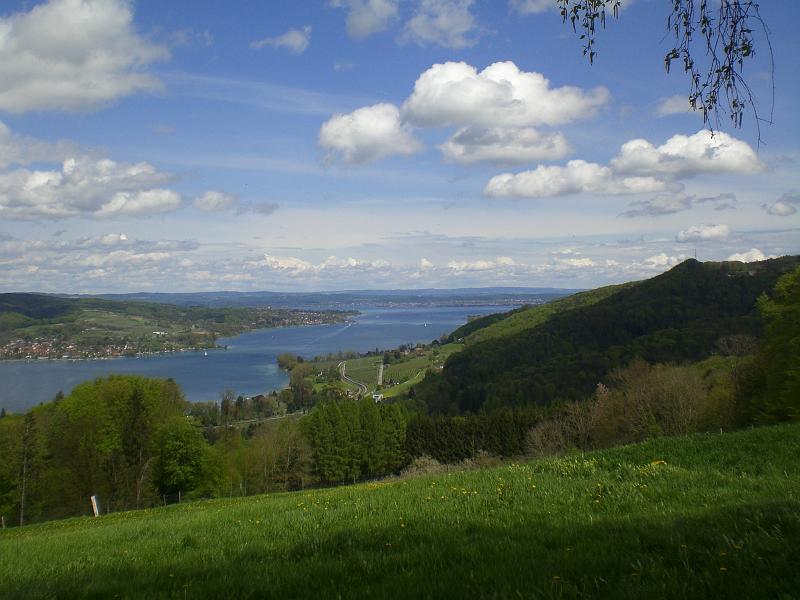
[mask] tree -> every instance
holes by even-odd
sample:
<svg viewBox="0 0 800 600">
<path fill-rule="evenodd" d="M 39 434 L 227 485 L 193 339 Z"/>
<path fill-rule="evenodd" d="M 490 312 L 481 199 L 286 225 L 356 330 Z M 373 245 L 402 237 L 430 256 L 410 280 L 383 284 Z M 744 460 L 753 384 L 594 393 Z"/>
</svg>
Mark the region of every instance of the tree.
<svg viewBox="0 0 800 600">
<path fill-rule="evenodd" d="M 760 117 L 751 89 L 743 75 L 746 59 L 752 59 L 756 53 L 756 31 L 761 31 L 771 60 L 772 56 L 768 30 L 760 15 L 758 2 L 754 0 L 668 0 L 671 7 L 666 19 L 666 30 L 675 38 L 674 46 L 665 54 L 664 62 L 667 73 L 675 61 L 679 62 L 690 81 L 689 103 L 693 109 L 700 111 L 706 124 L 714 123 L 718 128 L 720 120 L 719 113 L 724 110 L 734 127 L 741 128 L 745 110 L 752 111 L 760 135 L 760 123 L 771 121 Z M 618 18 L 621 0 L 556 0 L 564 23 L 569 21 L 575 31 L 580 28 L 584 54 L 592 64 L 597 54 L 595 45 L 597 29 L 605 27 L 607 15 Z"/>
<path fill-rule="evenodd" d="M 22 447 L 25 424 L 24 418 L 12 415 L 4 418 L 0 423 L 0 454 L 3 458 L 0 462 L 0 515 L 8 516 L 19 513 L 19 479 L 23 454 Z"/>
<path fill-rule="evenodd" d="M 193 490 L 201 483 L 207 446 L 200 430 L 186 417 L 176 416 L 161 425 L 155 437 L 156 460 L 155 473 L 155 483 L 160 494 L 175 494 L 179 492 L 185 493 Z"/>
<path fill-rule="evenodd" d="M 765 324 L 765 336 L 760 349 L 752 363 L 739 397 L 741 419 L 747 422 L 769 423 L 800 420 L 800 267 L 793 272 L 786 274 L 778 280 L 772 298 L 764 294 L 759 298 L 758 307 Z"/>
<path fill-rule="evenodd" d="M 235 393 L 232 389 L 226 389 L 221 395 L 221 401 L 220 410 L 223 424 L 226 426 L 230 426 L 231 421 L 233 420 L 233 416 Z"/>
<path fill-rule="evenodd" d="M 293 394 L 293 405 L 295 409 L 307 410 L 311 407 L 312 401 L 313 384 L 308 379 L 313 373 L 313 369 L 309 364 L 298 363 L 292 370 L 290 374 L 290 388 Z"/>
</svg>

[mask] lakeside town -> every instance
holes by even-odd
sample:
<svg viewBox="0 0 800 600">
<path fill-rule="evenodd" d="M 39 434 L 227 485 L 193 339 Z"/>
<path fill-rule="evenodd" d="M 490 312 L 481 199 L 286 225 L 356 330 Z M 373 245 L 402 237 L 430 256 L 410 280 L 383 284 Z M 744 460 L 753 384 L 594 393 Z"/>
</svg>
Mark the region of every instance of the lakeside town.
<svg viewBox="0 0 800 600">
<path fill-rule="evenodd" d="M 129 341 L 101 344 L 81 344 L 57 338 L 38 337 L 31 340 L 19 339 L 12 339 L 0 347 L 0 360 L 76 359 L 96 359 L 141 356 L 162 353 L 196 351 L 216 347 L 213 341 L 207 344 L 199 343 L 193 346 L 185 345 L 166 340 L 161 342 L 155 339 L 142 340 L 137 342 Z M 156 334 L 165 332 L 152 332 Z"/>
</svg>

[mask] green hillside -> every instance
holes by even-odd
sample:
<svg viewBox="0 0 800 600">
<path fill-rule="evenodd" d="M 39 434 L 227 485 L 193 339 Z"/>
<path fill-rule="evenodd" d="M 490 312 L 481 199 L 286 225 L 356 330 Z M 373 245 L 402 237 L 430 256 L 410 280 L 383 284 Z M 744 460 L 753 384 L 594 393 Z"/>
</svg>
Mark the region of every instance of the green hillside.
<svg viewBox="0 0 800 600">
<path fill-rule="evenodd" d="M 800 587 L 796 561 L 800 532 L 800 425 L 789 425 L 734 433 L 658 439 L 634 446 L 483 470 L 446 473 L 332 489 L 193 503 L 100 517 L 75 519 L 0 531 L 0 580 L 5 598 L 79 597 L 184 598 L 215 597 L 433 598 L 602 597 L 627 598 L 792 598 Z"/>
<path fill-rule="evenodd" d="M 457 340 L 463 338 L 466 343 L 473 344 L 488 339 L 498 338 L 514 334 L 535 327 L 544 322 L 554 315 L 566 311 L 591 305 L 607 298 L 620 290 L 636 285 L 638 281 L 623 284 L 606 286 L 560 298 L 544 304 L 523 307 L 506 313 L 492 314 L 472 321 L 451 333 L 450 340 Z"/>
<path fill-rule="evenodd" d="M 714 351 L 719 339 L 734 335 L 760 336 L 762 327 L 755 302 L 761 294 L 771 292 L 778 278 L 800 264 L 800 257 L 789 256 L 757 263 L 704 263 L 688 260 L 663 274 L 640 283 L 601 290 L 517 313 L 473 333 L 478 339 L 448 359 L 442 372 L 428 377 L 416 388 L 416 394 L 434 412 L 472 412 L 485 408 L 547 404 L 560 400 L 580 400 L 586 398 L 610 370 L 627 364 L 636 357 L 652 362 L 682 362 L 702 360 Z M 563 302 L 573 302 L 576 307 L 564 308 Z"/>
</svg>

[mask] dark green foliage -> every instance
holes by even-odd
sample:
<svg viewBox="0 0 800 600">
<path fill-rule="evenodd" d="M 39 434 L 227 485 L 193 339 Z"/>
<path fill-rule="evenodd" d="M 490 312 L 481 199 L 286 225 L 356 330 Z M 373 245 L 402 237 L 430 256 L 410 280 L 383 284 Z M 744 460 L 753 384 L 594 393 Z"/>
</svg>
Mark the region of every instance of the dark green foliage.
<svg viewBox="0 0 800 600">
<path fill-rule="evenodd" d="M 154 472 L 154 483 L 160 495 L 190 492 L 200 485 L 202 481 L 206 454 L 208 448 L 200 430 L 183 416 L 175 416 L 161 424 L 156 432 L 153 442 L 155 462 Z"/>
<path fill-rule="evenodd" d="M 800 257 L 784 257 L 757 263 L 704 263 L 688 260 L 668 272 L 639 284 L 623 288 L 595 304 L 554 314 L 538 326 L 499 338 L 480 341 L 449 357 L 442 373 L 428 376 L 415 392 L 436 413 L 455 414 L 534 404 L 545 405 L 558 401 L 576 401 L 587 397 L 610 370 L 623 366 L 638 357 L 651 362 L 676 362 L 701 360 L 712 353 L 719 338 L 736 334 L 761 335 L 761 322 L 755 303 L 761 293 L 772 288 L 779 277 L 797 266 Z"/>
<path fill-rule="evenodd" d="M 562 297 L 558 296 L 546 303 L 527 306 L 505 313 L 487 316 L 468 323 L 452 334 L 452 338 L 464 337 L 464 341 L 469 345 L 491 338 L 503 337 L 521 332 L 536 327 L 556 314 L 582 307 L 589 306 L 607 298 L 620 290 L 637 285 L 638 281 L 622 284 L 606 286 Z"/>
<path fill-rule="evenodd" d="M 63 317 L 71 313 L 74 308 L 74 301 L 68 299 L 42 294 L 14 293 L 0 294 L 0 313 L 4 313 L 21 315 L 31 320 L 48 319 Z"/>
<path fill-rule="evenodd" d="M 739 419 L 743 423 L 771 423 L 800 420 L 800 267 L 793 272 L 785 275 L 779 280 L 771 297 L 765 294 L 759 299 L 758 306 L 765 323 L 765 335 L 760 348 L 748 365 L 738 400 Z"/>
<path fill-rule="evenodd" d="M 46 403 L 30 411 L 23 417 L 8 417 L 0 421 L 0 448 L 3 458 L 0 468 L 0 511 L 23 515 L 20 520 L 27 522 L 84 514 L 90 510 L 89 497 L 98 494 L 104 510 L 118 510 L 150 505 L 156 493 L 188 492 L 200 483 L 206 447 L 200 428 L 183 414 L 187 404 L 174 381 L 150 379 L 136 376 L 111 376 L 77 385 L 70 394 L 57 402 Z"/>
<path fill-rule="evenodd" d="M 467 337 L 476 331 L 480 330 L 500 321 L 507 319 L 513 314 L 527 310 L 530 306 L 524 306 L 518 309 L 502 313 L 495 313 L 487 315 L 474 319 L 463 325 L 451 333 L 446 339 L 446 343 L 456 342 Z"/>
<path fill-rule="evenodd" d="M 19 478 L 21 469 L 22 447 L 22 441 L 24 429 L 23 417 L 19 415 L 8 415 L 0 420 L 0 470 L 0 516 L 5 516 L 7 521 L 18 515 L 19 501 Z"/>
<path fill-rule="evenodd" d="M 399 470 L 406 462 L 405 440 L 406 436 L 406 412 L 399 404 L 377 404 L 369 400 L 354 401 L 341 399 L 322 401 L 301 423 L 313 453 L 316 471 L 322 481 L 334 483 L 353 481 L 385 475 Z"/>
<path fill-rule="evenodd" d="M 513 410 L 505 409 L 489 413 L 452 417 L 437 415 L 416 415 L 410 419 L 406 434 L 406 449 L 409 457 L 429 456 L 443 463 L 455 463 L 475 457 L 482 451 L 495 456 L 510 457 L 523 455 L 526 450 L 526 437 L 529 429 L 541 419 L 545 411 L 535 408 Z"/>
</svg>

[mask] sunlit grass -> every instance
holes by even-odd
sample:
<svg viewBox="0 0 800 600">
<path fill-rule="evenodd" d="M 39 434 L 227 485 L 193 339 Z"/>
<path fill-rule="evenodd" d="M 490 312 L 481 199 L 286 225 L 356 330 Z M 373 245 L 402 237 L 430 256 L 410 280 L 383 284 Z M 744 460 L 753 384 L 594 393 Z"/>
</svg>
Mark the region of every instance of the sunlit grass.
<svg viewBox="0 0 800 600">
<path fill-rule="evenodd" d="M 202 502 L 95 518 L 82 518 L 5 531 L 0 536 L 0 580 L 5 597 L 301 597 L 626 597 L 631 598 L 792 597 L 800 588 L 796 559 L 800 532 L 800 426 L 786 426 L 729 434 L 658 440 L 636 446 L 502 467 L 323 490 Z"/>
</svg>

